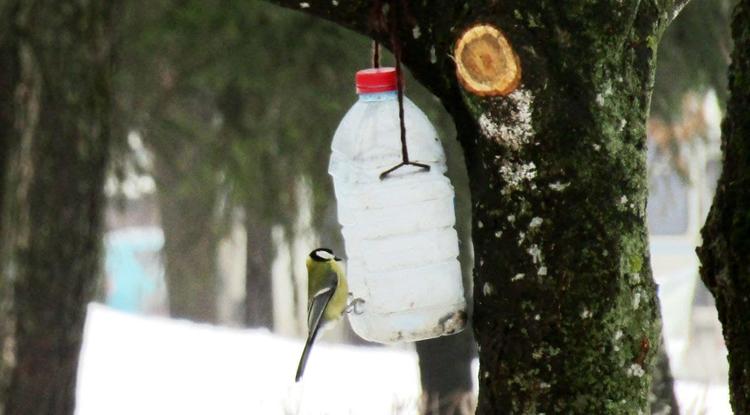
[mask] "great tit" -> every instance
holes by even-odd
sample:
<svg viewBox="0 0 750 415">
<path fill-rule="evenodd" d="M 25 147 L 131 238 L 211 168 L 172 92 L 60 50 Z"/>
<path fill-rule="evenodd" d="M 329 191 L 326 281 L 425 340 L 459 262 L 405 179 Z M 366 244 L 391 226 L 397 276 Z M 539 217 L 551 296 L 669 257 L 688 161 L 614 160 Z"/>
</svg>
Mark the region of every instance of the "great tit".
<svg viewBox="0 0 750 415">
<path fill-rule="evenodd" d="M 308 336 L 299 363 L 295 379 L 298 383 L 302 376 L 313 344 L 321 328 L 338 320 L 347 309 L 348 291 L 348 285 L 343 268 L 340 263 L 341 258 L 336 257 L 330 249 L 324 248 L 318 248 L 311 252 L 306 261 L 308 276 Z"/>
</svg>

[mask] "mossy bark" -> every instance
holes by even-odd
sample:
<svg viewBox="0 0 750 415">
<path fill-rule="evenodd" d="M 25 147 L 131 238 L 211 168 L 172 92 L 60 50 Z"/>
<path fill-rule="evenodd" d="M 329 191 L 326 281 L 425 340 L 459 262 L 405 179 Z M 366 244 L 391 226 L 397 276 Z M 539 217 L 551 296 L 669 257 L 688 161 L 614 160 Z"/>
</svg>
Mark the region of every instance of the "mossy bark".
<svg viewBox="0 0 750 415">
<path fill-rule="evenodd" d="M 278 0 L 281 5 L 310 12 L 385 42 L 390 36 L 374 29 L 373 18 L 386 2 L 391 19 L 398 8 L 404 18 L 399 24 L 404 61 L 418 80 L 439 97 L 454 120 L 465 155 L 472 196 L 475 263 L 473 323 L 480 357 L 478 414 L 512 413 L 628 414 L 649 413 L 648 395 L 652 368 L 660 340 L 659 308 L 649 264 L 645 211 L 647 191 L 645 123 L 649 108 L 658 39 L 683 2 L 665 1 L 504 1 L 370 2 L 297 2 Z M 479 22 L 493 25 L 502 31 L 520 59 L 523 77 L 517 89 L 507 96 L 480 97 L 462 89 L 455 76 L 454 47 L 457 37 L 467 28 Z"/>
<path fill-rule="evenodd" d="M 86 306 L 93 296 L 100 267 L 100 252 L 104 198 L 102 191 L 109 151 L 111 99 L 111 60 L 110 27 L 113 2 L 107 1 L 20 1 L 13 18 L 18 26 L 18 43 L 20 76 L 16 90 L 16 125 L 19 133 L 22 159 L 17 161 L 22 171 L 19 186 L 13 191 L 22 221 L 14 223 L 13 271 L 12 275 L 15 353 L 9 391 L 5 403 L 5 414 L 70 414 L 74 413 L 76 375 Z"/>
<path fill-rule="evenodd" d="M 729 86 L 730 96 L 722 129 L 723 170 L 717 186 L 717 190 L 707 222 L 702 232 L 704 244 L 698 250 L 701 263 L 701 277 L 714 296 L 728 352 L 730 393 L 732 407 L 736 414 L 750 414 L 750 327 L 748 320 L 750 313 L 750 101 L 750 0 L 741 0 L 735 8 L 732 29 L 734 48 L 729 74 Z"/>
</svg>

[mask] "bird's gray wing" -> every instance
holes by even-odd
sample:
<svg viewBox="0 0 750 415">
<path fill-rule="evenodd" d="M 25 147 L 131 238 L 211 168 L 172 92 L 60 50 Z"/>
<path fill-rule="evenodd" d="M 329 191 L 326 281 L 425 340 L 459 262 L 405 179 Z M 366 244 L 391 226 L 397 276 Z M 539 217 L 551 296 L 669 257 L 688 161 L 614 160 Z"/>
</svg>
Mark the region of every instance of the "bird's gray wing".
<svg viewBox="0 0 750 415">
<path fill-rule="evenodd" d="M 325 275 L 322 282 L 321 287 L 308 301 L 308 329 L 310 334 L 318 326 L 323 315 L 325 309 L 333 295 L 338 285 L 338 277 L 334 271 L 330 270 Z"/>
<path fill-rule="evenodd" d="M 324 278 L 323 288 L 316 292 L 309 301 L 308 312 L 308 336 L 299 362 L 295 380 L 298 382 L 302 377 L 310 351 L 320 329 L 325 309 L 333 296 L 338 284 L 338 278 L 334 271 L 330 271 Z"/>
</svg>

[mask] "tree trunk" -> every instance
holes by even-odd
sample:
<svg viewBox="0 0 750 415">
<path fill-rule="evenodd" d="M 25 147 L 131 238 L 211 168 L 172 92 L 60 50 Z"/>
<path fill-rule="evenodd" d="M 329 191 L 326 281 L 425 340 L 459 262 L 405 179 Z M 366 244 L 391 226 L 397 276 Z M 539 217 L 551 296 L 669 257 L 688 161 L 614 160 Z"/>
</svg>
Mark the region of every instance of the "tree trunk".
<svg viewBox="0 0 750 415">
<path fill-rule="evenodd" d="M 750 76 L 750 0 L 741 0 L 735 8 L 732 30 L 734 49 L 729 74 L 729 86 L 730 96 L 722 129 L 723 168 L 712 207 L 702 234 L 704 245 L 697 250 L 702 264 L 701 271 L 702 279 L 715 298 L 728 352 L 730 393 L 732 407 L 736 414 L 750 414 L 750 326 L 747 322 L 750 311 L 748 296 L 750 292 Z"/>
<path fill-rule="evenodd" d="M 13 145 L 16 141 L 16 131 L 14 127 L 14 95 L 18 77 L 18 53 L 15 35 L 12 31 L 11 7 L 7 2 L 0 0 L 0 25 L 4 27 L 0 29 L 0 241 L 5 240 L 3 231 L 4 219 L 3 214 L 7 199 L 6 190 L 7 173 L 9 169 L 9 163 Z M 2 259 L 2 242 L 0 242 L 0 262 Z"/>
<path fill-rule="evenodd" d="M 8 208 L 10 196 L 8 189 L 9 174 L 11 167 L 11 155 L 14 151 L 17 140 L 17 132 L 14 126 L 14 97 L 18 79 L 18 56 L 17 42 L 12 24 L 13 4 L 9 1 L 0 0 L 0 350 L 4 351 L 10 349 L 14 329 L 11 308 L 12 288 L 5 276 L 8 269 L 8 253 L 10 246 L 10 236 L 8 228 L 10 224 Z M 3 353 L 0 357 L 0 414 L 3 413 L 3 406 L 11 372 L 12 359 L 8 358 L 9 353 Z"/>
<path fill-rule="evenodd" d="M 23 183 L 15 191 L 23 221 L 13 225 L 19 227 L 14 243 L 13 312 L 15 319 L 15 363 L 5 407 L 5 414 L 72 414 L 75 406 L 76 373 L 86 306 L 93 296 L 100 264 L 100 252 L 104 198 L 102 191 L 107 163 L 110 138 L 111 72 L 110 26 L 113 3 L 108 1 L 61 1 L 33 2 L 21 1 L 16 20 L 19 25 L 20 74 L 17 116 L 21 145 L 25 150 Z"/>
<path fill-rule="evenodd" d="M 658 41 L 665 27 L 685 1 L 537 1 L 467 1 L 403 2 L 348 2 L 302 2 L 278 0 L 280 4 L 308 11 L 383 41 L 391 38 L 373 16 L 384 10 L 396 21 L 404 61 L 418 80 L 439 97 L 453 118 L 465 155 L 472 193 L 475 266 L 473 321 L 480 361 L 478 413 L 647 413 L 651 369 L 659 344 L 658 304 L 649 265 L 645 219 L 646 190 L 645 131 Z M 501 30 L 507 42 L 494 34 L 475 37 L 476 47 L 467 54 L 457 54 L 454 45 L 467 29 L 480 22 Z M 455 62 L 461 62 L 476 78 L 474 84 L 457 80 Z M 482 84 L 494 86 L 488 92 L 476 89 Z M 521 72 L 507 72 L 516 65 Z"/>
<path fill-rule="evenodd" d="M 680 411 L 674 390 L 674 379 L 671 371 L 669 358 L 667 354 L 662 340 L 655 364 L 652 369 L 653 380 L 650 397 L 651 411 L 652 415 L 679 415 Z"/>
<path fill-rule="evenodd" d="M 166 275 L 170 314 L 174 318 L 183 318 L 201 322 L 216 323 L 217 309 L 216 305 L 218 285 L 216 254 L 218 239 L 216 232 L 216 189 L 203 177 L 196 178 L 191 175 L 201 175 L 206 167 L 201 158 L 204 154 L 198 147 L 185 142 L 185 138 L 171 139 L 171 151 L 167 154 L 157 153 L 155 175 L 158 188 L 158 201 L 165 238 L 164 248 L 166 268 Z"/>
<path fill-rule="evenodd" d="M 471 331 L 467 330 L 459 334 L 417 342 L 416 347 L 419 358 L 419 364 L 422 389 L 422 413 L 429 415 L 454 414 L 467 414 L 469 408 L 473 407 L 473 399 L 471 369 L 471 364 L 475 348 Z"/>
<path fill-rule="evenodd" d="M 246 220 L 245 224 L 247 236 L 246 281 L 246 323 L 248 327 L 260 327 L 273 328 L 273 312 L 272 279 L 271 267 L 274 259 L 274 247 L 272 238 L 271 227 L 268 220 L 264 220 L 255 212 L 248 208 L 245 213 Z"/>
</svg>

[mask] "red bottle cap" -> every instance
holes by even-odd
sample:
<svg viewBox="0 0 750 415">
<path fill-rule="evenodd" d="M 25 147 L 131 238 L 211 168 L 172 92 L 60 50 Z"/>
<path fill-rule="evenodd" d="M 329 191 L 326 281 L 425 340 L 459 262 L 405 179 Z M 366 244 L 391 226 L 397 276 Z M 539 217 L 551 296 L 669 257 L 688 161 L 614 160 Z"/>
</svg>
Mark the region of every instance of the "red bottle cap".
<svg viewBox="0 0 750 415">
<path fill-rule="evenodd" d="M 361 70 L 357 72 L 355 77 L 357 94 L 375 93 L 393 91 L 397 90 L 397 79 L 395 67 L 382 67 L 380 68 L 373 68 Z"/>
</svg>

